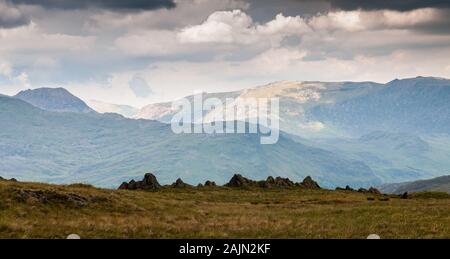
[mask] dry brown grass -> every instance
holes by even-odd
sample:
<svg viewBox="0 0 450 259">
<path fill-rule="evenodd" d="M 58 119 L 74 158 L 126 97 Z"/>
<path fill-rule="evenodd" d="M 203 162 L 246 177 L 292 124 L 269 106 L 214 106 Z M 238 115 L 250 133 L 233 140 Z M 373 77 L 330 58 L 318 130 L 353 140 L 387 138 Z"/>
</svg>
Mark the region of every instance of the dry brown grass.
<svg viewBox="0 0 450 259">
<path fill-rule="evenodd" d="M 390 197 L 388 201 L 383 197 L 348 192 L 299 190 L 269 190 L 257 189 L 249 190 L 216 188 L 208 189 L 163 190 L 156 192 L 124 191 L 104 190 L 82 185 L 60 186 L 26 183 L 0 182 L 0 238 L 65 238 L 68 234 L 77 233 L 83 238 L 364 238 L 374 232 L 385 238 L 450 238 L 450 196 L 445 194 L 421 194 L 407 200 Z M 20 190 L 25 190 L 32 193 L 37 190 L 52 194 L 56 197 L 43 201 L 36 198 L 24 196 Z M 70 199 L 73 195 L 83 198 L 82 202 L 77 202 Z M 367 197 L 375 197 L 372 202 Z"/>
</svg>

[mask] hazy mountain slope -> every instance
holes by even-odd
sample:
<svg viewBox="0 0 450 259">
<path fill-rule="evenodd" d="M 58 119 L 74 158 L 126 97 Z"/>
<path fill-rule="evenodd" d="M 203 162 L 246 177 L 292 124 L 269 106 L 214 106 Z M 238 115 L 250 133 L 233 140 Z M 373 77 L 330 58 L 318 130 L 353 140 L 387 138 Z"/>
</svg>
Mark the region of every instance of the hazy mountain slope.
<svg viewBox="0 0 450 259">
<path fill-rule="evenodd" d="M 383 88 L 371 93 L 333 104 L 316 107 L 311 113 L 311 115 L 324 123 L 352 132 L 354 134 L 364 134 L 376 130 L 396 132 L 404 132 L 424 134 L 437 133 L 450 134 L 450 80 L 435 78 L 418 77 L 418 78 L 399 80 L 395 80 L 389 83 Z"/>
<path fill-rule="evenodd" d="M 139 119 L 156 120 L 167 123 L 170 122 L 173 115 L 180 111 L 180 109 L 172 109 L 172 102 L 166 102 L 160 103 L 150 104 L 140 109 L 138 113 L 134 116 L 135 119 Z M 235 98 L 239 96 L 241 92 L 227 92 L 225 93 L 202 93 L 202 97 L 205 101 L 208 98 L 216 98 L 220 99 L 224 104 L 227 97 L 228 98 Z M 194 95 L 185 97 L 188 100 L 193 104 Z M 203 115 L 206 116 L 208 112 L 204 112 Z M 174 101 L 177 102 L 178 100 Z"/>
<path fill-rule="evenodd" d="M 419 77 L 409 79 L 395 80 L 385 85 L 368 82 L 352 82 L 332 83 L 283 81 L 231 93 L 221 93 L 220 98 L 227 96 L 239 99 L 265 97 L 263 98 L 280 97 L 280 126 L 283 131 L 299 136 L 300 143 L 331 151 L 349 159 L 361 160 L 370 167 L 378 177 L 387 182 L 400 182 L 439 176 L 450 167 L 450 94 L 450 81 L 444 79 Z M 167 122 L 176 111 L 171 111 L 171 103 L 149 105 L 144 112 L 150 114 L 149 118 Z M 205 120 L 213 119 L 225 111 L 219 110 L 204 113 Z M 237 119 L 244 119 L 239 114 Z"/>
<path fill-rule="evenodd" d="M 227 98 L 233 98 L 238 101 L 250 98 L 280 98 L 280 126 L 283 131 L 302 136 L 330 135 L 342 134 L 334 127 L 326 128 L 323 123 L 308 115 L 309 110 L 319 105 L 341 102 L 358 96 L 367 94 L 379 90 L 385 86 L 370 82 L 362 82 L 358 83 L 346 82 L 335 83 L 313 82 L 285 81 L 281 81 L 266 85 L 235 92 L 210 94 L 203 94 L 203 99 L 212 98 L 220 98 L 223 102 Z M 170 102 L 166 103 L 152 104 L 143 108 L 135 118 L 158 120 L 164 122 L 169 122 L 171 118 L 178 110 L 172 110 Z M 224 113 L 224 110 L 214 110 L 210 112 L 204 112 L 205 121 L 215 117 L 215 113 Z M 237 120 L 244 120 L 247 114 L 237 114 Z M 192 95 L 186 98 L 192 100 Z"/>
<path fill-rule="evenodd" d="M 380 188 L 383 192 L 400 194 L 405 192 L 414 193 L 412 192 L 434 191 L 445 192 L 450 193 L 450 175 L 446 176 L 443 176 L 427 180 L 423 180 L 412 182 L 400 183 L 383 185 Z"/>
<path fill-rule="evenodd" d="M 127 118 L 131 118 L 136 116 L 139 110 L 139 109 L 128 105 L 124 105 L 112 104 L 94 100 L 90 100 L 86 102 L 88 106 L 92 108 L 94 110 L 99 113 L 114 113 L 119 114 Z"/>
<path fill-rule="evenodd" d="M 15 97 L 41 109 L 50 111 L 63 112 L 70 112 L 87 113 L 94 111 L 89 107 L 83 101 L 77 97 L 73 95 L 64 88 L 38 88 L 40 89 L 28 90 L 19 92 Z"/>
<path fill-rule="evenodd" d="M 260 135 L 206 135 L 200 134 L 176 135 L 171 132 L 170 126 L 159 122 L 140 120 L 130 120 L 114 114 L 80 113 L 60 113 L 43 111 L 17 99 L 0 96 L 0 120 L 3 128 L 0 132 L 0 171 L 3 177 L 55 183 L 85 182 L 108 187 L 115 187 L 123 181 L 133 178 L 140 178 L 144 172 L 154 171 L 162 183 L 168 183 L 179 177 L 188 182 L 197 183 L 208 179 L 223 183 L 235 173 L 240 172 L 251 178 L 261 179 L 269 175 L 289 177 L 295 180 L 299 180 L 310 174 L 323 185 L 331 187 L 338 185 L 368 186 L 381 183 L 368 167 L 358 161 L 340 158 L 337 154 L 296 143 L 282 135 L 277 145 L 260 145 Z"/>
<path fill-rule="evenodd" d="M 296 141 L 311 146 L 319 147 L 339 154 L 350 159 L 354 159 L 362 161 L 370 167 L 376 175 L 386 182 L 402 182 L 439 176 L 450 168 L 450 137 L 446 136 L 440 136 L 428 137 L 405 133 L 394 133 L 375 131 L 358 138 L 341 138 L 311 139 L 307 140 L 299 138 L 292 138 Z"/>
</svg>

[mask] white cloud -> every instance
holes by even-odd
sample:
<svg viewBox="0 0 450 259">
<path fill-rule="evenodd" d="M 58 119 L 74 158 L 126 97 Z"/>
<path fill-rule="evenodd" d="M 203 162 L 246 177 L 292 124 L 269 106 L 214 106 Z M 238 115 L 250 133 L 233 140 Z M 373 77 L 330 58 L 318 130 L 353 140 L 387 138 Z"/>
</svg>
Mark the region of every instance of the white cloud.
<svg viewBox="0 0 450 259">
<path fill-rule="evenodd" d="M 336 11 L 323 14 L 318 14 L 308 21 L 308 23 L 314 30 L 343 30 L 352 32 L 357 31 L 369 30 L 396 29 L 413 29 L 418 26 L 427 24 L 445 22 L 446 18 L 448 14 L 447 10 L 442 10 L 430 8 L 424 8 L 405 12 L 388 10 L 368 11 L 359 10 L 351 11 Z"/>
<path fill-rule="evenodd" d="M 241 34 L 248 34 L 249 26 L 252 25 L 252 18 L 240 10 L 230 11 L 216 12 L 209 16 L 207 20 L 202 24 L 184 28 L 178 35 L 181 42 L 188 43 L 230 43 L 238 41 L 237 37 Z"/>
<path fill-rule="evenodd" d="M 18 82 L 19 85 L 24 87 L 26 88 L 30 87 L 29 78 L 27 73 L 23 72 L 21 73 L 14 78 L 14 80 Z"/>
<path fill-rule="evenodd" d="M 265 24 L 261 25 L 253 22 L 252 18 L 241 10 L 234 10 L 232 11 L 216 12 L 210 15 L 206 21 L 199 25 L 191 26 L 182 29 L 178 36 L 181 42 L 186 43 L 226 43 L 251 44 L 263 40 L 269 40 L 277 45 L 285 36 L 299 35 L 308 31 L 309 29 L 301 17 L 286 17 L 282 14 L 278 14 L 275 19 Z"/>
<path fill-rule="evenodd" d="M 0 64 L 0 77 L 5 85 L 0 85 L 0 87 L 2 90 L 2 94 L 14 94 L 18 91 L 30 87 L 29 77 L 27 73 L 23 71 L 19 71 L 15 70 L 13 66 L 7 61 L 2 61 Z"/>
<path fill-rule="evenodd" d="M 162 9 L 132 13 L 115 12 L 107 11 L 102 12 L 92 15 L 86 23 L 85 27 L 95 32 L 102 32 L 112 30 L 124 29 L 128 31 L 133 30 L 140 30 L 144 29 L 155 30 L 165 30 L 174 29 L 185 26 L 189 24 L 198 24 L 208 17 L 212 13 L 220 10 L 222 11 L 227 10 L 240 9 L 244 10 L 250 7 L 247 2 L 239 0 L 176 0 L 176 7 L 172 9 Z"/>
<path fill-rule="evenodd" d="M 0 29 L 0 52 L 6 52 L 10 53 L 15 52 L 21 52 L 32 51 L 36 52 L 47 51 L 53 52 L 60 51 L 86 51 L 95 43 L 95 37 L 91 36 L 77 36 L 62 34 L 51 34 L 43 31 L 34 23 L 28 24 L 30 25 L 9 29 Z"/>
<path fill-rule="evenodd" d="M 13 72 L 12 68 L 10 64 L 6 62 L 1 62 L 0 65 L 0 75 L 5 77 L 7 78 L 11 78 L 13 73 Z"/>
</svg>

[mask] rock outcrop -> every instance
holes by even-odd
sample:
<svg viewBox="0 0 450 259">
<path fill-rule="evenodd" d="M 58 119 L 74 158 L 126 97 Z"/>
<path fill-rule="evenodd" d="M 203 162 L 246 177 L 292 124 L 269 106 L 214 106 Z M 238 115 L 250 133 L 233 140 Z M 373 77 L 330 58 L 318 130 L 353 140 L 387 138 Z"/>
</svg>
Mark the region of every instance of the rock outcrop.
<svg viewBox="0 0 450 259">
<path fill-rule="evenodd" d="M 0 181 L 7 181 L 16 182 L 18 181 L 14 178 L 9 179 L 9 180 L 4 178 L 0 176 Z"/>
<path fill-rule="evenodd" d="M 283 178 L 279 177 L 274 178 L 270 176 L 269 176 L 266 181 L 262 181 L 261 184 L 263 188 L 284 188 L 295 187 L 295 183 L 291 181 L 291 180 L 287 178 Z"/>
<path fill-rule="evenodd" d="M 303 181 L 303 182 L 298 185 L 301 187 L 307 189 L 321 189 L 321 188 L 318 183 L 313 180 L 310 176 L 307 176 Z"/>
<path fill-rule="evenodd" d="M 377 195 L 381 195 L 382 193 L 377 189 L 373 187 L 370 187 L 368 190 L 364 188 L 357 189 L 359 190 L 356 192 L 362 193 L 373 194 Z"/>
<path fill-rule="evenodd" d="M 245 187 L 258 187 L 258 182 L 248 179 L 239 174 L 235 174 L 231 179 L 225 186 L 228 187 L 240 188 Z"/>
<path fill-rule="evenodd" d="M 191 185 L 184 183 L 180 178 L 176 180 L 176 182 L 171 185 L 171 188 L 185 188 L 192 187 Z"/>
<path fill-rule="evenodd" d="M 404 193 L 399 197 L 402 199 L 408 199 L 408 192 L 406 192 Z"/>
<path fill-rule="evenodd" d="M 345 191 L 354 192 L 355 190 L 349 186 L 348 185 L 344 188 L 338 187 L 335 189 L 338 191 Z"/>
<path fill-rule="evenodd" d="M 128 183 L 124 182 L 119 188 L 121 190 L 157 190 L 162 188 L 162 187 L 158 182 L 155 176 L 151 173 L 147 173 L 142 181 L 137 181 L 132 180 Z"/>
<path fill-rule="evenodd" d="M 225 186 L 225 187 L 236 188 L 293 188 L 316 189 L 321 189 L 318 183 L 313 180 L 310 176 L 306 177 L 301 183 L 295 183 L 288 178 L 276 177 L 269 176 L 266 180 L 260 181 L 255 181 L 244 177 L 240 174 L 235 174 Z M 194 186 L 185 183 L 182 179 L 177 179 L 172 185 L 161 186 L 154 175 L 150 173 L 147 173 L 142 181 L 130 180 L 132 181 L 122 183 L 119 188 L 121 190 L 157 190 L 163 188 L 194 188 Z M 197 188 L 210 187 L 217 187 L 216 183 L 212 181 L 207 181 L 203 184 L 198 184 Z"/>
<path fill-rule="evenodd" d="M 217 186 L 215 182 L 211 181 L 206 181 L 204 185 L 206 187 L 216 187 Z"/>
<path fill-rule="evenodd" d="M 295 183 L 287 178 L 278 177 L 274 178 L 270 176 L 264 181 L 254 181 L 246 178 L 239 174 L 235 174 L 232 178 L 225 186 L 228 187 L 240 188 L 241 187 L 250 187 L 273 188 L 286 188 L 299 187 L 307 189 L 318 189 L 322 188 L 309 176 L 301 183 Z"/>
</svg>

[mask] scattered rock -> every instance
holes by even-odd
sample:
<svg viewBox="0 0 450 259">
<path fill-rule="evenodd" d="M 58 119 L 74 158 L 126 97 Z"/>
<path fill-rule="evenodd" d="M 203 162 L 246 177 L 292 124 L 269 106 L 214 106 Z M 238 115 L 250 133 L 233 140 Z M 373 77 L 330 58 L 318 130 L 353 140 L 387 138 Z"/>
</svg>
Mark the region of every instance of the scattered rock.
<svg viewBox="0 0 450 259">
<path fill-rule="evenodd" d="M 54 191 L 48 190 L 37 190 L 25 189 L 21 189 L 15 191 L 20 199 L 24 201 L 30 201 L 39 202 L 44 204 L 51 203 L 58 203 L 68 205 L 74 205 L 77 207 L 83 207 L 87 206 L 89 202 L 100 201 L 98 198 L 89 196 L 84 196 L 72 193 L 62 193 Z"/>
<path fill-rule="evenodd" d="M 274 178 L 270 176 L 264 181 L 259 181 L 259 182 L 248 179 L 242 176 L 243 175 L 235 174 L 228 184 L 224 185 L 227 187 L 251 187 L 272 188 L 285 188 L 294 187 L 297 185 L 289 179 L 288 178 L 284 178 L 278 177 Z"/>
<path fill-rule="evenodd" d="M 370 201 L 374 201 L 376 199 L 372 197 L 367 197 L 367 200 Z"/>
<path fill-rule="evenodd" d="M 353 191 L 351 192 L 356 191 L 354 189 L 347 185 L 345 189 L 347 191 Z"/>
<path fill-rule="evenodd" d="M 183 188 L 192 187 L 191 185 L 184 183 L 180 178 L 176 180 L 177 181 L 170 186 L 173 188 Z"/>
<path fill-rule="evenodd" d="M 357 192 L 362 193 L 367 193 L 368 191 L 368 190 L 364 188 L 360 188 L 360 190 L 359 188 Z"/>
<path fill-rule="evenodd" d="M 336 190 L 339 191 L 347 191 L 354 192 L 355 190 L 354 189 L 347 185 L 345 188 L 337 187 Z"/>
<path fill-rule="evenodd" d="M 5 181 L 18 182 L 15 178 L 13 178 L 9 179 L 9 180 L 4 178 L 0 176 L 0 181 Z"/>
<path fill-rule="evenodd" d="M 231 179 L 225 186 L 228 187 L 240 188 L 241 187 L 257 187 L 258 185 L 258 183 L 257 182 L 246 178 L 239 174 L 235 174 Z"/>
<path fill-rule="evenodd" d="M 260 183 L 261 187 L 266 188 L 285 188 L 294 187 L 295 185 L 295 183 L 290 180 L 291 179 L 278 177 L 274 179 L 273 177 L 269 176 L 266 181 L 263 181 Z"/>
<path fill-rule="evenodd" d="M 142 181 L 137 181 L 132 180 L 128 183 L 125 182 L 120 185 L 119 189 L 122 190 L 157 190 L 162 188 L 161 186 L 158 182 L 155 176 L 151 173 L 147 173 Z"/>
<path fill-rule="evenodd" d="M 357 193 L 358 192 L 361 193 L 370 194 L 381 195 L 382 193 L 377 189 L 373 187 L 370 187 L 368 190 L 363 188 L 358 189 Z"/>
<path fill-rule="evenodd" d="M 369 187 L 368 193 L 379 195 L 383 194 L 377 189 L 373 187 L 371 187 L 370 189 Z"/>
<path fill-rule="evenodd" d="M 399 197 L 402 199 L 408 199 L 408 192 L 406 192 L 404 193 Z"/>
<path fill-rule="evenodd" d="M 382 201 L 387 201 L 391 200 L 387 197 L 382 197 L 384 198 L 380 198 L 377 200 Z"/>
<path fill-rule="evenodd" d="M 310 176 L 307 176 L 303 181 L 303 182 L 299 184 L 300 186 L 301 187 L 307 189 L 321 189 L 321 188 L 318 184 L 318 183 L 313 180 Z"/>
<path fill-rule="evenodd" d="M 206 181 L 204 185 L 206 187 L 216 187 L 217 186 L 215 182 L 211 181 Z"/>
</svg>

